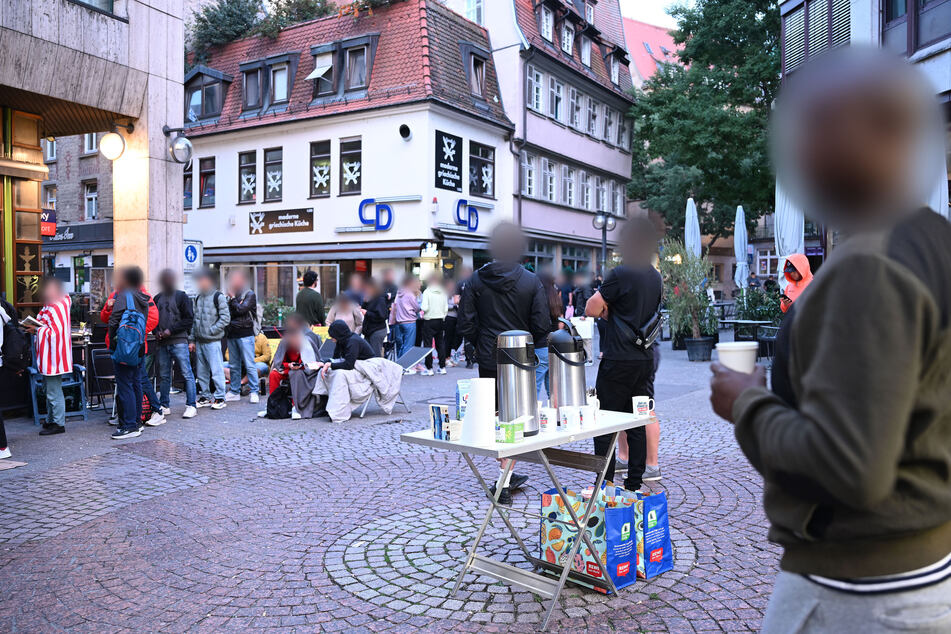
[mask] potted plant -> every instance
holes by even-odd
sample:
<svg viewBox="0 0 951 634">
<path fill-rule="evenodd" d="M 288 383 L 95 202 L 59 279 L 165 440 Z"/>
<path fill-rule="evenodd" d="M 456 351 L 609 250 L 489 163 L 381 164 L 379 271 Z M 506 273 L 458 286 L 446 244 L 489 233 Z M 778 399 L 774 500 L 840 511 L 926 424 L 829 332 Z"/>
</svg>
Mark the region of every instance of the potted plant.
<svg viewBox="0 0 951 634">
<path fill-rule="evenodd" d="M 684 341 L 690 361 L 709 361 L 716 339 L 718 320 L 707 293 L 708 280 L 712 278 L 712 267 L 705 256 L 698 257 L 688 252 L 680 240 L 668 240 L 664 243 L 660 264 L 665 286 L 665 303 L 670 315 L 671 331 L 675 333 L 685 333 Z"/>
<path fill-rule="evenodd" d="M 264 305 L 261 323 L 268 326 L 283 327 L 284 320 L 285 316 L 293 311 L 293 307 L 286 304 L 282 297 L 271 297 L 266 300 Z"/>
</svg>

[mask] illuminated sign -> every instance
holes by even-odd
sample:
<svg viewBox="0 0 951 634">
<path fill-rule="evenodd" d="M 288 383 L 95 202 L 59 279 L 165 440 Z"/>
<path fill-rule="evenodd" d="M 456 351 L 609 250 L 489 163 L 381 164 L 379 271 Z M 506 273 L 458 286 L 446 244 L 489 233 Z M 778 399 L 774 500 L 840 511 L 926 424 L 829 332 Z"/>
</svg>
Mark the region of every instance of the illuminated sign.
<svg viewBox="0 0 951 634">
<path fill-rule="evenodd" d="M 460 199 L 457 204 L 455 215 L 456 223 L 466 227 L 469 232 L 474 232 L 478 229 L 479 221 L 479 216 L 478 211 L 475 207 L 470 205 L 466 199 Z"/>
<path fill-rule="evenodd" d="M 358 213 L 359 219 L 363 225 L 372 226 L 375 231 L 384 231 L 391 228 L 393 223 L 393 211 L 389 204 L 382 202 L 377 202 L 373 199 L 365 199 L 360 202 Z M 373 207 L 373 214 L 368 217 L 368 207 Z"/>
</svg>

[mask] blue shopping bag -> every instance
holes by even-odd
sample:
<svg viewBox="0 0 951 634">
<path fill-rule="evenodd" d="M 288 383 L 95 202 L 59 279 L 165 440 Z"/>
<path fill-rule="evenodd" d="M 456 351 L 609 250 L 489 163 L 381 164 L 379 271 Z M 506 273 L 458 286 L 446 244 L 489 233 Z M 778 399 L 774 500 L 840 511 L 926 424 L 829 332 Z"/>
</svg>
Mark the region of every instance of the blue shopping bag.
<svg viewBox="0 0 951 634">
<path fill-rule="evenodd" d="M 667 499 L 664 491 L 653 495 L 637 494 L 637 502 L 634 506 L 634 517 L 637 542 L 637 576 L 645 580 L 673 569 L 673 555 L 670 534 Z"/>
</svg>

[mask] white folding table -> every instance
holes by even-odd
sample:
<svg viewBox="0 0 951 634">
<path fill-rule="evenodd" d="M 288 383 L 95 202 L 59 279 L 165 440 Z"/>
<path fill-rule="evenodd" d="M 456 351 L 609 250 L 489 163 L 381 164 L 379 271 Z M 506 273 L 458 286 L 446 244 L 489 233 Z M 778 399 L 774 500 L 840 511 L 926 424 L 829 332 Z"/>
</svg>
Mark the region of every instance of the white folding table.
<svg viewBox="0 0 951 634">
<path fill-rule="evenodd" d="M 486 514 L 454 586 L 452 595 L 456 594 L 467 571 L 491 577 L 551 600 L 541 630 L 546 629 L 567 579 L 615 593 L 617 589 L 600 558 L 596 558 L 600 571 L 600 578 L 573 570 L 571 564 L 583 541 L 592 552 L 596 551 L 586 531 L 578 529 L 587 524 L 595 507 L 597 496 L 591 496 L 580 519 L 575 513 L 565 491 L 553 469 L 552 465 L 596 473 L 594 491 L 600 490 L 610 461 L 605 457 L 555 448 L 562 445 L 603 435 L 612 435 L 612 440 L 607 455 L 613 455 L 619 434 L 625 430 L 647 425 L 650 418 L 637 418 L 634 414 L 599 410 L 596 424 L 574 431 L 555 431 L 531 436 L 518 443 L 495 443 L 477 445 L 433 439 L 431 429 L 402 434 L 401 441 L 461 453 L 490 501 Z M 550 477 L 557 494 L 561 496 L 571 520 L 551 520 L 538 513 L 500 505 L 498 501 L 502 485 L 518 460 L 541 464 Z M 574 540 L 566 559 L 567 567 L 537 557 L 538 551 L 527 546 L 508 518 L 513 511 L 540 520 L 558 521 L 577 531 L 581 538 Z M 529 570 L 511 565 L 477 553 L 478 547 L 496 510 L 533 569 Z M 472 456 L 483 456 L 503 461 L 503 470 L 496 483 L 496 494 L 492 495 L 489 487 L 473 461 Z"/>
</svg>

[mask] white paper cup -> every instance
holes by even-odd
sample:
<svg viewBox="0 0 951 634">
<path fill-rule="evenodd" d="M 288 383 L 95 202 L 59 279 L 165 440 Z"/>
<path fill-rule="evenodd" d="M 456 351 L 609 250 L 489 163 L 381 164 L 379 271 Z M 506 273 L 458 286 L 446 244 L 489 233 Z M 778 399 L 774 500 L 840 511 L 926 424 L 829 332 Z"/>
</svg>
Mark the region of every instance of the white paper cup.
<svg viewBox="0 0 951 634">
<path fill-rule="evenodd" d="M 597 408 L 592 405 L 579 406 L 582 429 L 583 428 L 590 428 L 596 424 Z"/>
<path fill-rule="evenodd" d="M 728 368 L 738 372 L 752 374 L 755 369 L 759 345 L 757 341 L 751 342 L 729 342 L 717 343 L 716 346 L 719 362 Z"/>
<path fill-rule="evenodd" d="M 559 426 L 559 420 L 557 408 L 546 407 L 542 407 L 538 409 L 539 415 L 540 431 L 544 433 L 557 431 Z"/>
</svg>

